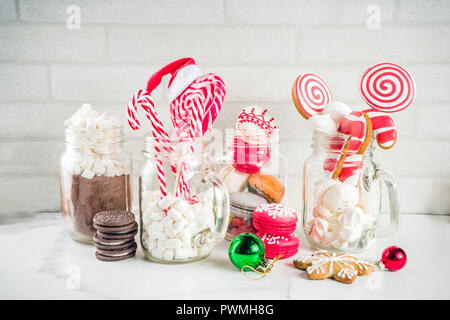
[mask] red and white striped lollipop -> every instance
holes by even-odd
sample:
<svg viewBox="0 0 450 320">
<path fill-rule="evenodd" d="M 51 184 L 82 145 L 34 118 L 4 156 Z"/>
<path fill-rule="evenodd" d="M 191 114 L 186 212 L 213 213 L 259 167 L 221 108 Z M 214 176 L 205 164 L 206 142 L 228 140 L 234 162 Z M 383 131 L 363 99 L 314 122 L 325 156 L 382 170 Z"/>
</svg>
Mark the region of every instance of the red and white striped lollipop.
<svg viewBox="0 0 450 320">
<path fill-rule="evenodd" d="M 318 76 L 312 73 L 306 73 L 297 77 L 297 78 L 294 82 L 292 89 L 292 96 L 294 104 L 301 115 L 306 119 L 314 115 L 321 113 L 326 105 L 332 100 L 331 92 L 325 82 Z"/>
<path fill-rule="evenodd" d="M 416 95 L 416 89 L 414 80 L 408 72 L 399 66 L 391 63 L 381 63 L 370 68 L 365 72 L 361 80 L 360 89 L 363 98 L 371 108 L 384 112 L 391 113 L 400 111 L 411 105 Z"/>
<path fill-rule="evenodd" d="M 222 107 L 226 92 L 224 83 L 222 79 L 213 73 L 209 73 L 196 79 L 178 96 L 174 99 L 170 105 L 170 113 L 173 124 L 181 134 L 187 131 L 190 125 L 191 109 L 195 115 L 201 110 L 203 115 L 202 124 L 202 131 L 200 135 L 205 133 L 210 130 Z"/>
<path fill-rule="evenodd" d="M 390 116 L 386 114 L 373 109 L 369 109 L 363 111 L 368 115 L 371 120 L 373 132 L 375 134 L 377 142 L 380 148 L 384 149 L 388 149 L 392 148 L 395 144 L 397 140 L 397 131 L 393 120 Z"/>
</svg>

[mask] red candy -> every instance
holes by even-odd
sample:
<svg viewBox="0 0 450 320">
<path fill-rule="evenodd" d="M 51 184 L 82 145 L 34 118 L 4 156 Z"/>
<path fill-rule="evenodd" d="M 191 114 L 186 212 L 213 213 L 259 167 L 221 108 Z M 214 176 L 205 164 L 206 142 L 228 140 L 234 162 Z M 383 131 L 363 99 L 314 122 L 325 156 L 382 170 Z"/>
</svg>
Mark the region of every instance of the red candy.
<svg viewBox="0 0 450 320">
<path fill-rule="evenodd" d="M 268 146 L 264 143 L 258 144 L 250 144 L 238 137 L 235 137 L 233 147 L 233 167 L 238 170 L 242 172 L 251 174 L 257 172 L 270 161 L 270 151 Z"/>
<path fill-rule="evenodd" d="M 244 225 L 244 219 L 237 217 L 236 217 L 232 219 L 231 224 L 234 226 L 239 227 L 243 225 Z"/>
</svg>

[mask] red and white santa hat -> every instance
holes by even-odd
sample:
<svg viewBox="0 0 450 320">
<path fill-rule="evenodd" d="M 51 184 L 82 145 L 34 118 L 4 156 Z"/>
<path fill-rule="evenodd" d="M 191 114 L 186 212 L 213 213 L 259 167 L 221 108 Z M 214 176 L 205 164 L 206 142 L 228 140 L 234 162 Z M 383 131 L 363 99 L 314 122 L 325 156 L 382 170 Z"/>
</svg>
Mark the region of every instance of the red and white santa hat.
<svg viewBox="0 0 450 320">
<path fill-rule="evenodd" d="M 194 59 L 190 58 L 182 58 L 171 63 L 167 65 L 157 72 L 151 76 L 147 84 L 147 91 L 151 93 L 160 83 L 163 77 L 168 74 L 171 74 L 171 78 L 168 84 L 167 92 L 169 105 L 185 90 L 192 84 L 195 80 L 204 75 L 200 70 L 196 63 Z"/>
</svg>

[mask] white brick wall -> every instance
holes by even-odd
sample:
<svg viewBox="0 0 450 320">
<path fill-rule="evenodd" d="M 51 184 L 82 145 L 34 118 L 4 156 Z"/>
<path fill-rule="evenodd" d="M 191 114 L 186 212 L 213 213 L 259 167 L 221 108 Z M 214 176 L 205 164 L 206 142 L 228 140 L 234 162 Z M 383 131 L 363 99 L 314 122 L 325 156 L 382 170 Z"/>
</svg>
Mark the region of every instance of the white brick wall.
<svg viewBox="0 0 450 320">
<path fill-rule="evenodd" d="M 228 92 L 224 109 L 216 123 L 217 128 L 232 127 L 237 114 L 243 105 L 254 104 L 268 106 L 277 117 L 281 127 L 282 149 L 290 159 L 289 202 L 300 210 L 302 162 L 309 156 L 311 133 L 308 123 L 299 116 L 291 101 L 290 90 L 292 82 L 299 73 L 308 71 L 320 74 L 329 84 L 335 98 L 359 109 L 365 106 L 358 93 L 358 83 L 362 72 L 365 68 L 381 61 L 390 61 L 402 65 L 414 75 L 418 89 L 416 103 L 410 108 L 393 116 L 399 131 L 399 142 L 392 151 L 377 151 L 376 158 L 397 177 L 401 186 L 402 212 L 450 214 L 450 208 L 450 91 L 448 85 L 450 78 L 450 1 L 445 0 L 124 0 L 1 0 L 0 5 L 0 191 L 0 213 L 59 210 L 59 156 L 63 148 L 63 123 L 83 102 L 90 102 L 99 110 L 109 110 L 125 122 L 125 106 L 134 91 L 145 86 L 148 77 L 161 66 L 177 57 L 194 56 L 203 70 L 218 73 L 225 80 Z M 81 30 L 69 30 L 66 26 L 69 5 L 78 5 L 81 10 Z M 381 30 L 370 30 L 366 27 L 367 9 L 371 4 L 380 8 Z M 142 132 L 136 133 L 127 132 L 129 149 L 139 156 Z M 162 108 L 166 99 L 163 90 L 157 89 L 155 96 L 163 120 L 169 124 L 167 108 Z"/>
</svg>

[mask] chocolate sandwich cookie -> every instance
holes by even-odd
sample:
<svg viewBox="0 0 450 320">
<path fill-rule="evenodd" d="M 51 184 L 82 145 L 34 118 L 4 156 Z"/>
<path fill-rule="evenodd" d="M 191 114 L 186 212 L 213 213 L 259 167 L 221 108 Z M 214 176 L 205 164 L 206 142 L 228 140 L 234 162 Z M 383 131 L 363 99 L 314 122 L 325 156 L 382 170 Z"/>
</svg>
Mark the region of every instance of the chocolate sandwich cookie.
<svg viewBox="0 0 450 320">
<path fill-rule="evenodd" d="M 132 242 L 132 244 L 124 247 L 122 247 L 119 245 L 112 245 L 107 249 L 103 249 L 97 246 L 96 255 L 96 256 L 99 260 L 106 261 L 117 261 L 129 258 L 134 256 L 136 252 L 137 246 L 136 242 Z"/>
<path fill-rule="evenodd" d="M 134 256 L 136 251 L 137 245 L 134 238 L 137 233 L 137 225 L 134 214 L 132 212 L 116 210 L 111 210 L 98 213 L 93 220 L 97 232 L 94 238 L 94 244 L 96 247 L 96 256 L 99 260 L 106 261 L 117 261 L 126 259 Z"/>
<path fill-rule="evenodd" d="M 116 243 L 111 243 L 99 242 L 94 240 L 94 244 L 97 249 L 105 250 L 116 249 L 124 249 L 129 247 L 135 243 L 134 239 L 130 240 L 127 239 L 126 241 L 118 242 L 121 240 L 114 242 Z"/>
<path fill-rule="evenodd" d="M 137 225 L 138 226 L 136 222 L 133 222 L 133 223 L 121 226 L 115 226 L 113 227 L 98 225 L 94 223 L 94 226 L 98 232 L 107 233 L 127 233 L 137 229 Z"/>
<path fill-rule="evenodd" d="M 121 240 L 131 238 L 135 239 L 134 238 L 134 237 L 137 233 L 137 228 L 129 232 L 115 233 L 109 233 L 97 231 L 97 236 L 103 239 L 112 240 Z"/>
<path fill-rule="evenodd" d="M 137 233 L 137 231 L 133 233 L 130 233 L 128 237 L 122 238 L 114 238 L 114 234 L 109 237 L 110 238 L 102 236 L 102 234 L 98 233 L 94 236 L 94 243 L 98 243 L 104 245 L 110 245 L 121 244 L 127 242 L 134 241 L 135 239 L 134 237 Z"/>
<path fill-rule="evenodd" d="M 98 252 L 96 252 L 96 258 L 102 261 L 108 261 L 110 262 L 123 260 L 134 257 L 136 253 L 136 251 L 131 252 L 126 254 L 118 254 L 114 256 L 106 255 L 104 255 Z"/>
</svg>

